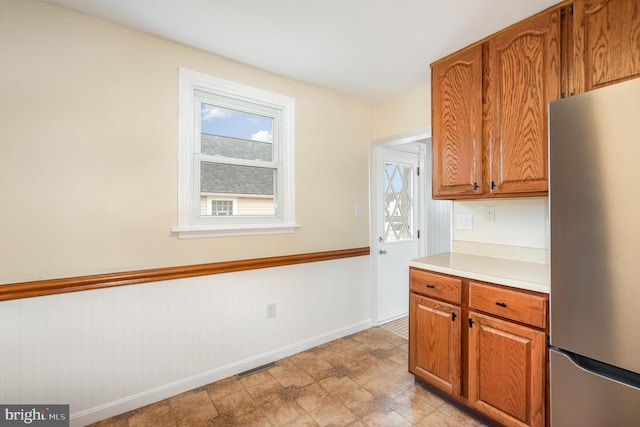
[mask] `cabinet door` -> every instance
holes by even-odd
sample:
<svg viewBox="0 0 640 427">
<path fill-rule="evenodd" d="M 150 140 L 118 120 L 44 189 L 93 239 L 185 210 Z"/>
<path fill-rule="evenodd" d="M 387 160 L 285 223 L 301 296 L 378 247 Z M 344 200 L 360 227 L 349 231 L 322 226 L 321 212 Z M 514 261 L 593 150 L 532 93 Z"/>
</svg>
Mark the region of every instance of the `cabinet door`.
<svg viewBox="0 0 640 427">
<path fill-rule="evenodd" d="M 456 196 L 467 196 L 480 195 L 482 191 L 482 47 L 478 45 L 466 49 L 432 64 L 432 121 L 433 135 L 432 139 L 433 165 L 433 198 L 456 198 Z"/>
<path fill-rule="evenodd" d="M 574 0 L 574 9 L 573 41 L 574 47 L 574 73 L 575 85 L 572 92 L 577 94 L 620 81 L 635 77 L 640 76 L 640 0 Z"/>
<path fill-rule="evenodd" d="M 474 408 L 507 426 L 543 426 L 545 422 L 544 404 L 545 388 L 545 334 L 537 330 L 476 313 L 470 313 L 469 346 L 469 402 Z"/>
<path fill-rule="evenodd" d="M 548 189 L 548 118 L 548 103 L 559 98 L 561 78 L 560 55 L 560 9 L 533 16 L 511 27 L 488 40 L 487 50 L 488 68 L 486 100 L 489 153 L 488 178 L 486 184 L 491 188 L 487 191 L 496 194 L 539 193 L 544 194 Z"/>
<path fill-rule="evenodd" d="M 411 293 L 410 298 L 410 308 L 409 371 L 421 379 L 439 388 L 456 397 L 460 397 L 461 337 L 461 330 L 460 307 L 434 300 Z"/>
</svg>

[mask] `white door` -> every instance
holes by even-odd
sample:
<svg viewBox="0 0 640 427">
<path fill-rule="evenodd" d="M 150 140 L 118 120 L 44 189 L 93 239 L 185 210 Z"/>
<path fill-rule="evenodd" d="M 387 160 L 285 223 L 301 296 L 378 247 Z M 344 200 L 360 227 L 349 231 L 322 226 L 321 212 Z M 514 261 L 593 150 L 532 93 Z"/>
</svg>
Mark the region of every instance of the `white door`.
<svg viewBox="0 0 640 427">
<path fill-rule="evenodd" d="M 417 174 L 419 163 L 419 152 L 405 152 L 378 145 L 375 150 L 376 154 L 374 169 L 375 181 L 372 222 L 374 226 L 374 241 L 372 253 L 375 275 L 375 299 L 377 324 L 382 324 L 407 315 L 409 302 L 408 259 L 420 257 L 420 245 L 419 234 L 421 214 L 420 209 L 422 199 L 418 196 L 420 188 Z"/>
</svg>

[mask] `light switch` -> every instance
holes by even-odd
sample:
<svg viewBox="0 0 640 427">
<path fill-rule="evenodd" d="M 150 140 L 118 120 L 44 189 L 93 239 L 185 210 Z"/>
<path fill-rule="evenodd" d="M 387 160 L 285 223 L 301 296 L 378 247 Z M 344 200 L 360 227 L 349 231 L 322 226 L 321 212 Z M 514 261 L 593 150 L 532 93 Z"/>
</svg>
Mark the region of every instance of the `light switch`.
<svg viewBox="0 0 640 427">
<path fill-rule="evenodd" d="M 457 230 L 466 231 L 471 231 L 473 228 L 473 217 L 471 213 L 459 213 L 461 214 L 456 214 L 456 228 Z"/>
</svg>

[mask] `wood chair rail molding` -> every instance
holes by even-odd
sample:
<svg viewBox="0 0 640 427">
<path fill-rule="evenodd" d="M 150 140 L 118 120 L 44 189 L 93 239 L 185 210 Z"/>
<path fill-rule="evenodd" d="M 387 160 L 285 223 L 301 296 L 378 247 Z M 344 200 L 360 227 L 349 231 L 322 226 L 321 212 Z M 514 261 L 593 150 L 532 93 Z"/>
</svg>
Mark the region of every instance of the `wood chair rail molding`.
<svg viewBox="0 0 640 427">
<path fill-rule="evenodd" d="M 192 277 L 283 266 L 370 255 L 370 247 L 347 249 L 261 258 L 172 267 L 84 276 L 15 283 L 0 285 L 0 301 L 26 298 L 97 289 Z"/>
</svg>

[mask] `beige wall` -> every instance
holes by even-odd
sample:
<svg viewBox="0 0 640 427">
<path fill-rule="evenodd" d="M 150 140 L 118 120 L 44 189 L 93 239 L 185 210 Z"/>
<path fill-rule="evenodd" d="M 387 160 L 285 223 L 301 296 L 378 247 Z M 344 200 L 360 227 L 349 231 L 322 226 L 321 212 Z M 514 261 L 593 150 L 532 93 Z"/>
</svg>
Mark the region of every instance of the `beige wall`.
<svg viewBox="0 0 640 427">
<path fill-rule="evenodd" d="M 354 217 L 354 204 L 361 204 L 363 213 L 368 211 L 368 143 L 373 137 L 371 104 L 275 75 L 206 53 L 119 27 L 79 14 L 32 0 L 0 0 L 0 121 L 0 220 L 3 230 L 0 246 L 0 284 L 42 279 L 368 246 L 368 216 Z M 177 67 L 183 67 L 296 98 L 296 211 L 301 230 L 294 234 L 272 236 L 179 240 L 169 232 L 177 223 Z M 394 131 L 403 124 L 392 121 L 381 132 Z"/>
<path fill-rule="evenodd" d="M 391 137 L 425 129 L 431 132 L 431 86 L 425 83 L 425 86 L 401 96 L 379 104 L 375 106 L 374 111 L 373 133 L 376 140 Z"/>
</svg>

